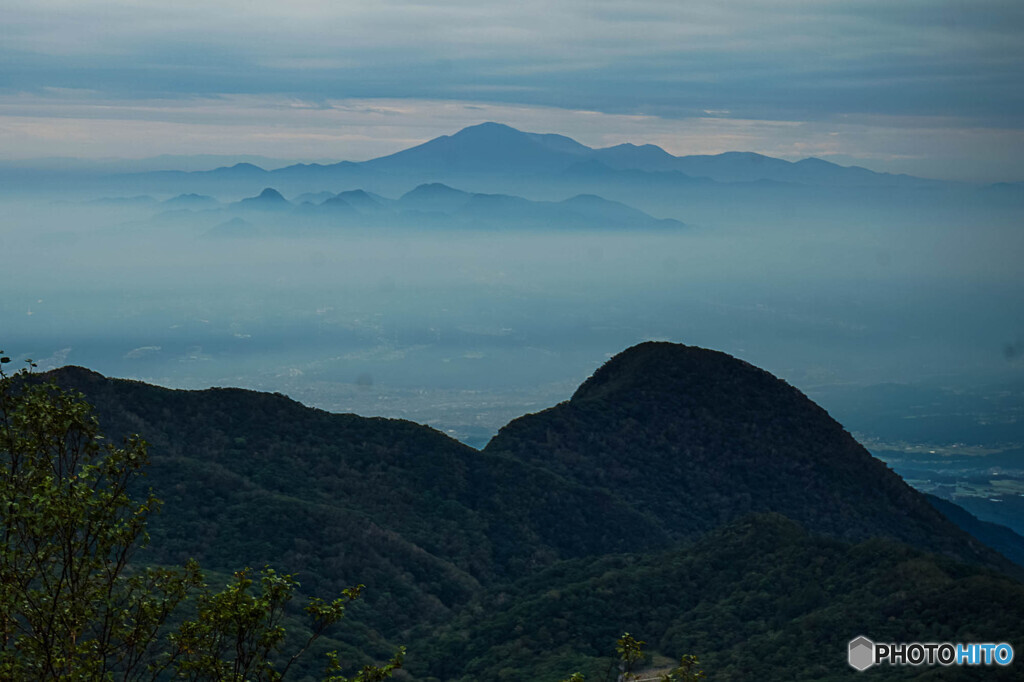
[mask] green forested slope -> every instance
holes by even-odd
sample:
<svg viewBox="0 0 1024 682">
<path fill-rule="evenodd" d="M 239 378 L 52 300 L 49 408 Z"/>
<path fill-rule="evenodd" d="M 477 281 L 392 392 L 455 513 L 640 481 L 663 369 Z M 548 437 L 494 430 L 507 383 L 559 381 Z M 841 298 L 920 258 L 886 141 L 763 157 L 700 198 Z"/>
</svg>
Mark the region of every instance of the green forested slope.
<svg viewBox="0 0 1024 682">
<path fill-rule="evenodd" d="M 567 403 L 511 422 L 481 453 L 413 422 L 327 414 L 281 396 L 233 389 L 175 391 L 68 367 L 53 374 L 58 381 L 87 395 L 109 437 L 138 432 L 152 444 L 148 482 L 166 506 L 151 525 L 152 545 L 137 556 L 150 563 L 180 563 L 192 556 L 219 572 L 267 564 L 298 575 L 305 593 L 329 595 L 350 584 L 366 583 L 366 597 L 353 610 L 334 643 L 380 657 L 398 642 L 411 646 L 406 674 L 419 679 L 557 680 L 578 668 L 596 673 L 622 630 L 629 630 L 669 656 L 698 653 L 715 679 L 825 679 L 848 672 L 842 647 L 854 635 L 920 639 L 984 637 L 1017 642 L 1023 633 L 1020 585 L 1007 576 L 1019 570 L 950 523 L 797 390 L 764 372 L 721 353 L 671 344 L 641 344 L 607 362 Z"/>
<path fill-rule="evenodd" d="M 950 668 L 878 667 L 859 674 L 846 664 L 846 643 L 862 634 L 878 642 L 901 641 L 1010 642 L 1018 652 L 1024 650 L 1024 586 L 1004 575 L 972 567 L 887 540 L 876 539 L 854 544 L 812 535 L 793 522 L 775 513 L 749 516 L 713 531 L 699 540 L 666 552 L 565 562 L 491 593 L 456 619 L 441 636 L 416 640 L 409 668 L 423 679 L 506 680 L 518 681 L 556 680 L 568 670 L 581 669 L 601 680 L 610 662 L 611 645 L 623 629 L 647 641 L 651 650 L 674 658 L 697 651 L 710 680 L 791 680 L 856 679 L 863 673 L 877 679 L 1019 679 L 1019 663 L 1007 670 Z"/>
<path fill-rule="evenodd" d="M 881 535 L 976 562 L 999 561 L 939 513 L 924 498 L 855 441 L 836 421 L 799 391 L 766 372 L 723 353 L 676 344 L 651 342 L 630 348 L 609 361 L 578 389 L 572 399 L 553 408 L 512 421 L 486 446 L 485 453 L 503 454 L 550 470 L 580 484 L 608 489 L 639 511 L 655 516 L 672 537 L 687 537 L 752 512 L 777 511 L 819 533 L 854 540 Z"/>
<path fill-rule="evenodd" d="M 151 523 L 152 546 L 146 560 L 177 564 L 192 556 L 216 570 L 268 564 L 299 573 L 305 590 L 332 592 L 353 583 L 367 584 L 367 614 L 381 631 L 393 636 L 413 624 L 443 619 L 483 584 L 521 574 L 559 559 L 665 546 L 666 538 L 657 525 L 605 491 L 582 486 L 542 469 L 503 456 L 485 455 L 427 427 L 404 421 L 331 414 L 303 406 L 283 396 L 231 389 L 175 391 L 135 382 L 108 379 L 80 368 L 65 368 L 55 375 L 61 383 L 86 393 L 110 438 L 137 431 L 149 441 L 152 462 L 147 482 L 165 503 L 164 512 Z"/>
</svg>

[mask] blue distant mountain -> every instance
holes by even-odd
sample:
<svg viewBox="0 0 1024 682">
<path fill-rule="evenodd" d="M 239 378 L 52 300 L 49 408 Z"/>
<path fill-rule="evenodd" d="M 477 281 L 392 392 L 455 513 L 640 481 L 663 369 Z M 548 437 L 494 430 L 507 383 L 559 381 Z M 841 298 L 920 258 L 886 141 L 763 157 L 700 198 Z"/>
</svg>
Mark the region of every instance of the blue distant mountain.
<svg viewBox="0 0 1024 682">
<path fill-rule="evenodd" d="M 605 148 L 591 148 L 565 136 L 523 132 L 506 125 L 488 122 L 466 128 L 451 136 L 442 136 L 407 150 L 358 164 L 365 168 L 387 173 L 431 172 L 440 175 L 470 172 L 518 175 L 558 175 L 583 162 L 596 161 L 613 171 L 632 170 L 651 172 L 674 171 L 693 178 L 706 178 L 720 182 L 752 182 L 763 180 L 814 185 L 885 186 L 921 185 L 933 182 L 910 176 L 879 173 L 855 166 L 842 166 L 815 157 L 793 162 L 749 152 L 730 152 L 717 155 L 674 156 L 656 145 L 622 144 Z"/>
<path fill-rule="evenodd" d="M 235 205 L 244 209 L 271 210 L 278 210 L 288 208 L 292 206 L 277 190 L 267 187 L 258 196 L 243 199 Z"/>
<path fill-rule="evenodd" d="M 401 211 L 425 212 L 443 215 L 447 224 L 483 227 L 503 227 L 514 226 L 553 230 L 568 228 L 597 229 L 615 228 L 638 229 L 672 229 L 685 227 L 683 222 L 670 219 L 659 219 L 632 207 L 594 195 L 580 195 L 559 202 L 533 201 L 517 196 L 501 194 L 469 193 L 438 183 L 423 184 L 402 196 L 394 205 Z"/>
<path fill-rule="evenodd" d="M 938 183 L 911 176 L 876 172 L 857 166 L 843 166 L 813 157 L 793 162 L 749 152 L 728 152 L 724 154 L 675 157 L 662 168 L 631 166 L 645 170 L 677 170 L 692 176 L 698 176 L 724 182 L 750 182 L 765 180 L 813 185 L 878 186 L 920 186 Z"/>
<path fill-rule="evenodd" d="M 334 196 L 308 211 L 310 213 L 316 213 L 322 215 L 329 214 L 336 217 L 347 215 L 352 217 L 360 214 L 350 203 L 340 196 Z"/>
<path fill-rule="evenodd" d="M 207 171 L 196 171 L 196 173 L 218 176 L 226 175 L 252 177 L 261 177 L 266 175 L 271 172 L 260 167 L 248 162 L 242 162 L 229 167 L 222 167 Z"/>
<path fill-rule="evenodd" d="M 631 143 L 626 143 L 610 147 L 593 150 L 587 157 L 600 162 L 609 167 L 619 169 L 626 168 L 641 169 L 651 171 L 662 171 L 675 170 L 679 158 L 670 154 L 662 148 L 652 144 L 647 144 L 638 146 Z"/>
<path fill-rule="evenodd" d="M 308 203 L 317 205 L 326 200 L 334 197 L 335 193 L 328 191 L 322 191 L 318 192 L 306 192 L 292 198 L 292 202 L 297 205 Z"/>
<path fill-rule="evenodd" d="M 164 207 L 179 209 L 188 209 L 192 210 L 201 209 L 206 209 L 216 207 L 220 202 L 213 197 L 194 193 L 182 194 L 162 202 Z"/>
<path fill-rule="evenodd" d="M 328 190 L 361 188 L 395 196 L 421 184 L 442 183 L 488 193 L 511 193 L 549 198 L 592 192 L 632 203 L 641 202 L 634 190 L 641 189 L 649 196 L 661 196 L 661 205 L 678 199 L 680 191 L 702 192 L 704 186 L 713 186 L 742 201 L 770 196 L 773 183 L 787 186 L 789 192 L 814 191 L 824 188 L 854 191 L 854 201 L 865 201 L 859 191 L 932 188 L 943 190 L 962 186 L 955 183 L 877 172 L 855 166 L 843 166 L 813 157 L 794 162 L 749 152 L 730 152 L 714 155 L 675 156 L 655 145 L 622 144 L 595 149 L 563 135 L 524 132 L 503 124 L 490 122 L 474 125 L 399 152 L 363 162 L 344 161 L 333 164 L 298 164 L 268 171 L 248 163 L 199 172 L 163 171 L 110 178 L 138 192 L 246 193 L 269 185 L 301 198 L 297 203 L 322 204 Z M 372 210 L 376 198 L 367 192 L 365 197 L 341 197 L 359 210 Z M 996 192 L 1016 201 L 1017 192 Z"/>
<path fill-rule="evenodd" d="M 468 202 L 472 195 L 466 192 L 452 188 L 441 183 L 431 183 L 421 185 L 402 196 L 398 201 L 400 207 L 407 210 L 428 211 L 433 211 L 449 213 L 460 209 Z"/>
<path fill-rule="evenodd" d="M 572 163 L 591 154 L 593 150 L 567 137 L 558 135 L 525 133 L 505 125 L 494 123 L 485 123 L 466 128 L 451 136 L 442 136 L 412 148 L 387 156 L 364 162 L 362 166 L 379 171 L 407 173 L 411 170 L 447 172 L 515 172 L 544 173 L 559 172 Z"/>
<path fill-rule="evenodd" d="M 390 200 L 375 194 L 365 191 L 361 189 L 338 192 L 337 197 L 342 199 L 355 208 L 363 212 L 376 212 L 385 209 Z"/>
<path fill-rule="evenodd" d="M 365 227 L 382 225 L 412 227 L 490 229 L 524 228 L 551 231 L 566 229 L 677 229 L 686 226 L 678 220 L 656 218 L 638 209 L 594 195 L 578 195 L 560 202 L 532 201 L 519 196 L 465 192 L 441 183 L 425 183 L 393 200 L 361 190 L 351 190 L 332 195 L 317 205 L 307 200 L 297 205 L 289 202 L 273 188 L 266 188 L 257 196 L 244 199 L 228 207 L 227 211 L 239 211 L 249 217 L 265 211 L 277 214 L 285 210 L 302 219 L 302 225 L 307 228 Z M 259 234 L 245 225 L 230 221 L 217 227 L 216 234 Z"/>
</svg>

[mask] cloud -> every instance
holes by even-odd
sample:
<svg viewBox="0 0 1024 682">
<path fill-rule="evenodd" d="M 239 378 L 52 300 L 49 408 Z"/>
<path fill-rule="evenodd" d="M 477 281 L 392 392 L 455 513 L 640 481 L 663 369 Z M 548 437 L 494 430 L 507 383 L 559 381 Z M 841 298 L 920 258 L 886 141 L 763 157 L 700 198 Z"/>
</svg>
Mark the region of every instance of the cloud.
<svg viewBox="0 0 1024 682">
<path fill-rule="evenodd" d="M 123 357 L 125 359 L 136 359 L 144 357 L 160 351 L 162 346 L 142 346 L 134 349 L 126 353 Z"/>
<path fill-rule="evenodd" d="M 902 0 L 735 1 L 697 0 L 690 2 L 583 0 L 500 2 L 381 0 L 375 3 L 196 1 L 157 4 L 120 0 L 18 0 L 6 3 L 0 58 L 0 94 L 7 100 L 27 93 L 44 98 L 74 88 L 119 110 L 127 132 L 145 138 L 138 121 L 153 123 L 150 103 L 158 102 L 162 138 L 175 126 L 187 146 L 232 130 L 248 141 L 257 137 L 256 127 L 271 127 L 278 140 L 290 138 L 293 121 L 282 102 L 309 108 L 340 102 L 435 102 L 586 112 L 692 123 L 704 119 L 844 125 L 849 117 L 947 120 L 950 126 L 999 138 L 1001 131 L 1024 129 L 1024 5 L 1016 0 Z M 53 120 L 78 114 L 57 114 L 29 132 L 36 140 L 65 132 L 84 146 L 98 125 L 83 120 L 115 120 L 98 108 L 64 129 Z M 271 103 L 266 112 L 246 111 L 243 118 L 196 122 L 196 111 L 228 113 L 243 98 Z M 310 123 L 293 136 L 304 150 L 335 139 Z M 405 131 L 386 140 L 417 138 L 432 125 L 416 126 L 407 120 L 395 125 Z M 6 118 L 7 130 L 31 128 L 31 122 Z M 396 123 L 409 107 L 393 104 Z M 918 150 L 924 156 L 936 151 L 926 145 Z M 306 152 L 272 152 L 292 157 Z M 837 150 L 855 157 L 859 150 Z"/>
<path fill-rule="evenodd" d="M 890 172 L 908 172 L 928 177 L 995 180 L 1024 177 L 1024 130 L 966 127 L 962 120 L 947 117 L 845 116 L 829 121 L 740 119 L 725 112 L 710 112 L 683 119 L 496 102 L 416 99 L 357 99 L 306 101 L 288 96 L 236 95 L 211 98 L 134 100 L 105 99 L 91 92 L 61 91 L 39 95 L 0 96 L 0 147 L 9 158 L 56 156 L 145 158 L 168 152 L 183 154 L 259 155 L 309 161 L 363 160 L 391 153 L 486 120 L 500 121 L 528 131 L 565 133 L 594 148 L 626 142 L 656 144 L 675 154 L 713 154 L 740 149 L 793 160 L 813 156 Z"/>
<path fill-rule="evenodd" d="M 40 371 L 47 371 L 61 367 L 67 363 L 67 359 L 73 349 L 68 347 L 56 351 L 49 357 L 42 359 L 35 360 L 36 365 Z"/>
<path fill-rule="evenodd" d="M 498 101 L 623 113 L 638 112 L 687 118 L 704 110 L 728 109 L 741 118 L 816 119 L 838 113 L 943 114 L 1019 121 L 1024 110 L 1018 86 L 1024 57 L 1024 12 L 1016 1 L 992 0 L 970 3 L 905 0 L 901 3 L 824 0 L 817 2 L 634 2 L 584 1 L 499 3 L 494 1 L 433 3 L 400 1 L 357 3 L 182 2 L 158 5 L 123 1 L 19 2 L 5 12 L 5 36 L 0 69 L 8 88 L 85 87 L 126 97 L 288 93 L 305 99 L 398 97 L 472 99 L 485 90 Z"/>
</svg>

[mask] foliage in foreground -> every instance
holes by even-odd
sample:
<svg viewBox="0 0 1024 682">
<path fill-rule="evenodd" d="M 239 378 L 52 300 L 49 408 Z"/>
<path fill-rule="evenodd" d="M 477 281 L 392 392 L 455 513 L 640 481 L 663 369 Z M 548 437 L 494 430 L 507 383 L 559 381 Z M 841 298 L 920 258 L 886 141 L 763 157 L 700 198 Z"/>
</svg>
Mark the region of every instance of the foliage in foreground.
<svg viewBox="0 0 1024 682">
<path fill-rule="evenodd" d="M 214 593 L 205 584 L 196 561 L 179 568 L 150 567 L 137 569 L 130 564 L 133 552 L 148 541 L 146 523 L 160 503 L 151 492 L 138 501 L 132 495 L 148 461 L 145 441 L 133 437 L 118 447 L 104 441 L 92 411 L 81 395 L 33 380 L 29 368 L 8 376 L 1 368 L 10 360 L 0 351 L 0 528 L 0 679 L 21 680 L 165 679 L 210 680 L 281 680 L 304 651 L 344 616 L 347 605 L 359 597 L 362 586 L 349 588 L 331 602 L 311 598 L 303 609 L 311 622 L 308 640 L 289 656 L 282 652 L 286 634 L 282 622 L 299 582 L 266 567 L 255 580 L 250 569 L 238 571 L 224 590 Z M 402 649 L 386 666 L 367 666 L 350 679 L 342 675 L 337 655 L 329 655 L 324 679 L 330 682 L 373 682 L 386 679 L 402 664 Z"/>
<path fill-rule="evenodd" d="M 142 429 L 154 443 L 149 479 L 174 511 L 149 524 L 154 544 L 131 563 L 152 557 L 169 566 L 196 555 L 208 570 L 250 565 L 302 565 L 304 588 L 336 595 L 357 577 L 371 586 L 375 605 L 362 598 L 353 604 L 360 621 L 345 619 L 344 641 L 324 635 L 315 646 L 340 649 L 350 662 L 372 649 L 375 658 L 385 660 L 394 648 L 385 637 L 410 643 L 409 668 L 401 673 L 426 682 L 457 681 L 554 682 L 577 670 L 590 682 L 605 681 L 611 644 L 626 628 L 650 641 L 655 666 L 664 667 L 684 652 L 700 651 L 710 679 L 771 679 L 816 680 L 856 675 L 846 662 L 846 641 L 858 633 L 898 641 L 1008 641 L 1021 651 L 1024 596 L 1021 585 L 1005 576 L 881 539 L 855 545 L 821 536 L 775 514 L 750 516 L 720 527 L 698 541 L 652 553 L 645 544 L 630 554 L 617 554 L 614 543 L 596 553 L 575 544 L 585 526 L 553 522 L 574 511 L 616 538 L 629 535 L 605 523 L 626 507 L 601 508 L 545 470 L 520 466 L 515 458 L 475 453 L 431 430 L 411 423 L 322 413 L 279 396 L 227 389 L 184 392 L 113 379 L 72 367 L 57 379 L 88 394 L 108 431 L 119 435 Z M 314 647 L 289 672 L 289 678 L 319 679 L 321 657 Z M 896 667 L 871 673 L 885 679 L 930 679 L 944 671 Z M 950 670 L 963 678 L 1014 679 L 1015 670 Z M 531 562 L 523 571 L 504 570 L 500 548 L 516 548 L 520 560 Z M 309 632 L 287 621 L 288 638 L 281 650 L 297 651 Z M 563 545 L 545 544 L 531 534 L 542 525 Z M 615 421 L 619 400 L 609 402 L 606 420 Z M 690 487 L 679 498 L 688 501 L 702 491 Z M 558 505 L 538 506 L 538 500 L 556 500 Z M 454 566 L 480 578 L 476 584 Z"/>
</svg>

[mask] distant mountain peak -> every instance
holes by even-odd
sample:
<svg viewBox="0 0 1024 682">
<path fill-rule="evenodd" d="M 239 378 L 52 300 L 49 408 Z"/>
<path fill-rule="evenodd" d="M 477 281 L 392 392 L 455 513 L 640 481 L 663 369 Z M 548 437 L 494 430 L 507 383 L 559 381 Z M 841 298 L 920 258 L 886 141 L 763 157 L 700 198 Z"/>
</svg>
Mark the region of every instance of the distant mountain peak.
<svg viewBox="0 0 1024 682">
<path fill-rule="evenodd" d="M 533 143 L 557 152 L 579 153 L 592 151 L 590 148 L 567 136 L 550 133 L 535 133 L 525 132 L 505 124 L 493 122 L 485 122 L 464 128 L 447 138 L 453 140 L 471 140 L 477 143 L 491 144 L 501 142 L 513 142 L 521 144 Z"/>
<path fill-rule="evenodd" d="M 362 189 L 353 189 L 355 190 L 350 190 L 339 192 L 337 196 L 343 197 L 358 197 L 361 199 L 365 199 L 375 201 L 368 192 Z"/>
<path fill-rule="evenodd" d="M 371 168 L 392 171 L 424 171 L 465 173 L 522 171 L 537 172 L 559 172 L 580 156 L 592 152 L 590 148 L 562 135 L 527 133 L 507 125 L 493 122 L 486 122 L 464 128 L 450 136 L 440 136 L 422 144 L 384 157 L 365 162 Z"/>
<path fill-rule="evenodd" d="M 758 153 L 749 151 L 730 151 L 711 156 L 724 159 L 738 159 L 756 163 L 771 159 L 772 160 L 781 160 Z"/>
<path fill-rule="evenodd" d="M 795 165 L 803 165 L 811 167 L 817 166 L 820 167 L 839 167 L 838 165 L 818 157 L 808 157 L 795 162 Z"/>
<path fill-rule="evenodd" d="M 245 207 L 250 207 L 264 209 L 274 209 L 287 207 L 291 205 L 276 189 L 268 187 L 261 191 L 258 196 L 246 198 L 241 200 L 238 205 Z"/>
<path fill-rule="evenodd" d="M 673 156 L 660 146 L 648 143 L 638 145 L 630 142 L 627 142 L 595 150 L 603 153 L 618 151 L 628 151 L 633 152 L 638 151 L 646 153 L 654 153 L 669 156 Z"/>
<path fill-rule="evenodd" d="M 481 134 L 503 134 L 522 135 L 523 132 L 506 124 L 490 121 L 489 121 L 465 127 L 453 134 L 451 137 L 476 135 Z"/>
<path fill-rule="evenodd" d="M 602 201 L 606 202 L 610 200 L 608 200 L 603 198 L 598 195 L 590 193 L 583 193 L 574 196 L 564 201 Z"/>
<path fill-rule="evenodd" d="M 618 171 L 681 174 L 677 176 L 662 175 L 651 179 L 662 185 L 688 181 L 692 178 L 725 183 L 778 182 L 817 186 L 914 186 L 926 181 L 916 178 L 879 173 L 854 166 L 842 166 L 814 157 L 794 162 L 750 151 L 731 151 L 718 154 L 677 156 L 654 144 L 626 142 L 604 148 L 592 148 L 562 134 L 525 132 L 504 123 L 485 121 L 392 154 L 358 163 L 346 162 L 331 165 L 299 164 L 270 172 L 281 178 L 303 179 L 332 174 L 348 178 L 362 172 L 420 180 L 442 180 L 461 184 L 466 176 L 476 179 L 481 175 L 516 178 L 552 178 L 568 173 L 593 179 L 614 180 Z M 268 172 L 245 162 L 213 172 L 230 172 L 253 179 Z"/>
<path fill-rule="evenodd" d="M 432 182 L 428 183 L 422 183 L 411 191 L 442 191 L 459 192 L 462 190 L 458 190 L 450 186 L 440 182 Z"/>
<path fill-rule="evenodd" d="M 254 178 L 267 175 L 269 172 L 262 167 L 246 162 L 240 162 L 230 166 L 224 166 L 205 171 L 196 171 L 201 176 L 220 176 L 225 174 L 241 176 Z"/>
<path fill-rule="evenodd" d="M 210 206 L 219 203 L 214 197 L 196 193 L 185 193 L 166 200 L 162 203 L 167 206 L 197 207 Z"/>
<path fill-rule="evenodd" d="M 421 184 L 398 199 L 399 206 L 416 210 L 439 211 L 451 211 L 465 204 L 471 198 L 470 194 L 441 183 L 434 182 Z"/>
<path fill-rule="evenodd" d="M 377 211 L 381 209 L 386 201 L 381 197 L 369 193 L 362 189 L 355 189 L 353 190 L 343 191 L 338 193 L 337 198 L 343 199 L 357 209 L 365 211 Z"/>
<path fill-rule="evenodd" d="M 275 200 L 286 201 L 281 193 L 274 189 L 268 187 L 261 191 L 261 192 L 257 197 L 264 200 Z"/>
<path fill-rule="evenodd" d="M 220 183 L 244 183 L 249 189 L 271 181 L 293 192 L 322 190 L 341 181 L 350 186 L 362 182 L 380 189 L 380 180 L 440 180 L 462 185 L 469 177 L 475 184 L 483 174 L 492 180 L 536 181 L 545 185 L 573 176 L 570 181 L 649 183 L 669 193 L 675 185 L 697 179 L 704 183 L 757 183 L 763 181 L 819 187 L 920 187 L 943 186 L 943 182 L 843 165 L 813 157 L 794 162 L 750 151 L 730 151 L 718 154 L 675 155 L 654 144 L 626 142 L 595 149 L 563 134 L 526 132 L 501 122 L 484 121 L 391 154 L 361 162 L 341 161 L 333 164 L 299 163 L 269 171 L 246 161 L 204 172 L 161 171 L 146 178 L 150 181 L 177 183 L 176 187 L 188 187 L 187 181 L 208 179 Z M 474 189 L 493 188 L 492 184 L 474 185 Z M 638 173 L 659 174 L 645 177 Z"/>
<path fill-rule="evenodd" d="M 419 195 L 421 196 L 432 195 L 448 195 L 452 196 L 457 195 L 466 195 L 467 193 L 440 182 L 434 182 L 430 183 L 424 183 L 419 185 L 405 194 L 402 198 Z"/>
<path fill-rule="evenodd" d="M 344 198 L 340 196 L 334 196 L 323 201 L 319 206 L 336 210 L 354 210 L 354 207 Z"/>
</svg>

